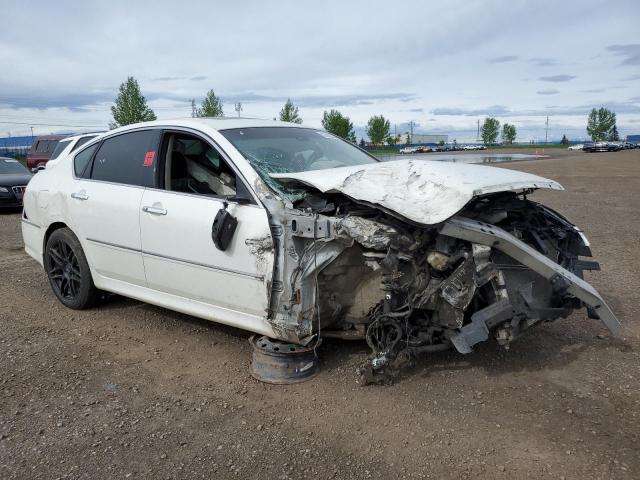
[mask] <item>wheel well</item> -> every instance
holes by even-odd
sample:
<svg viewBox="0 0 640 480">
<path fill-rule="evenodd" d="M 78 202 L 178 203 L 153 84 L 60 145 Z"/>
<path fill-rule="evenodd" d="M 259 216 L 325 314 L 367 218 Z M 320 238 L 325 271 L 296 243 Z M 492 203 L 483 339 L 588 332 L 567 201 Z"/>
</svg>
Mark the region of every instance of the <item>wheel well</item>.
<svg viewBox="0 0 640 480">
<path fill-rule="evenodd" d="M 53 232 L 59 229 L 68 227 L 67 226 L 67 225 L 62 222 L 53 222 L 47 229 L 44 236 L 43 241 L 43 250 L 42 248 L 43 256 L 43 263 L 44 261 L 44 257 L 48 240 Z"/>
</svg>

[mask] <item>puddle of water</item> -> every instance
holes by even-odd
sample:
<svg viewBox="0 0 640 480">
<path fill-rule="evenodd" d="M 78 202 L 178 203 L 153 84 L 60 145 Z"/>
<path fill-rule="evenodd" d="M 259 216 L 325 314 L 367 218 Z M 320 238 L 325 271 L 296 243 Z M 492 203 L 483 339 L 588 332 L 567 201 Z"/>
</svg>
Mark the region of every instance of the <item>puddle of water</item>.
<svg viewBox="0 0 640 480">
<path fill-rule="evenodd" d="M 550 157 L 547 155 L 521 154 L 479 154 L 423 154 L 401 155 L 379 155 L 378 157 L 383 161 L 387 161 L 403 159 L 413 159 L 439 161 L 457 163 L 484 164 L 531 160 Z"/>
</svg>

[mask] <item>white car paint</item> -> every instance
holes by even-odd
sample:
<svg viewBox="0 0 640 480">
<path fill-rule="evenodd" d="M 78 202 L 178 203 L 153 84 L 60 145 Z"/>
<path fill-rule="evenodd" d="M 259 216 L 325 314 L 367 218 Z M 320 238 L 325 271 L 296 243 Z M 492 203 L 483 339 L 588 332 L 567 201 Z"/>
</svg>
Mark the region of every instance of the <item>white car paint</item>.
<svg viewBox="0 0 640 480">
<path fill-rule="evenodd" d="M 223 206 L 221 200 L 174 192 L 75 178 L 73 164 L 74 155 L 60 155 L 53 168 L 47 169 L 35 176 L 25 195 L 22 228 L 26 252 L 42 265 L 45 234 L 50 226 L 58 222 L 67 225 L 77 236 L 87 257 L 94 282 L 98 288 L 199 317 L 275 337 L 273 330 L 266 320 L 273 267 L 273 251 L 258 256 L 251 254 L 253 239 L 271 240 L 267 214 L 256 192 L 270 191 L 247 161 L 216 129 L 235 125 L 234 120 L 218 119 L 214 120 L 183 120 L 167 122 L 158 121 L 115 129 L 95 141 L 138 128 L 175 128 L 198 134 L 225 152 L 256 200 L 256 205 L 229 204 L 229 211 L 240 220 L 233 246 L 224 252 L 216 251 L 211 239 L 211 225 L 216 214 Z M 167 210 L 167 215 L 157 216 L 141 211 L 147 203 Z M 278 122 L 253 121 L 244 119 L 241 127 L 283 125 Z"/>
<path fill-rule="evenodd" d="M 500 168 L 476 165 L 406 159 L 375 164 L 293 173 L 270 174 L 272 177 L 285 181 L 298 181 L 316 188 L 322 192 L 340 192 L 356 200 L 378 205 L 420 224 L 433 225 L 441 222 L 454 215 L 476 196 L 503 191 L 516 191 L 531 188 L 564 189 L 559 183 L 536 175 Z"/>
<path fill-rule="evenodd" d="M 584 146 L 583 144 L 575 144 L 577 145 L 572 145 L 567 148 L 567 150 L 582 150 Z"/>
<path fill-rule="evenodd" d="M 240 119 L 186 119 L 167 121 L 157 121 L 120 128 L 104 134 L 97 141 L 137 129 L 166 128 L 197 134 L 225 154 L 234 171 L 248 189 L 254 203 L 248 204 L 229 202 L 228 211 L 239 220 L 231 247 L 224 251 L 216 250 L 211 239 L 211 226 L 216 214 L 225 207 L 221 199 L 164 190 L 75 178 L 72 161 L 78 152 L 60 157 L 56 164 L 34 177 L 25 194 L 22 228 L 26 251 L 42 265 L 45 234 L 55 224 L 65 224 L 76 234 L 86 255 L 96 287 L 177 311 L 277 338 L 293 335 L 281 321 L 288 314 L 281 311 L 275 321 L 269 321 L 270 300 L 272 296 L 276 245 L 269 222 L 278 212 L 268 210 L 267 205 L 291 205 L 265 183 L 247 160 L 218 130 L 270 126 L 292 126 L 280 122 Z M 495 192 L 540 188 L 563 189 L 557 182 L 529 174 L 484 166 L 410 160 L 400 160 L 361 166 L 271 175 L 284 181 L 301 181 L 325 192 L 339 191 L 354 199 L 383 207 L 417 223 L 432 225 L 448 219 L 476 196 Z M 294 252 L 288 252 L 281 268 L 296 264 L 298 260 Z M 301 224 L 313 218 L 300 211 L 295 217 Z"/>
</svg>

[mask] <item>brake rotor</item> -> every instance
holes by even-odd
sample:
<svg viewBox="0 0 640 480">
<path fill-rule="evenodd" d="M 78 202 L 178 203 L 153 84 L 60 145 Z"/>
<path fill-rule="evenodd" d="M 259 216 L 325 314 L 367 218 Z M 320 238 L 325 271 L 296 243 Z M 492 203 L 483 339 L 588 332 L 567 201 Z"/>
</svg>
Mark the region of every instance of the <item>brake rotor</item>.
<svg viewBox="0 0 640 480">
<path fill-rule="evenodd" d="M 253 348 L 252 360 L 250 370 L 252 376 L 258 380 L 266 383 L 282 385 L 300 383 L 311 379 L 319 373 L 319 365 L 315 350 L 318 345 L 306 346 L 274 340 L 265 336 L 259 336 L 253 335 L 249 341 Z"/>
</svg>

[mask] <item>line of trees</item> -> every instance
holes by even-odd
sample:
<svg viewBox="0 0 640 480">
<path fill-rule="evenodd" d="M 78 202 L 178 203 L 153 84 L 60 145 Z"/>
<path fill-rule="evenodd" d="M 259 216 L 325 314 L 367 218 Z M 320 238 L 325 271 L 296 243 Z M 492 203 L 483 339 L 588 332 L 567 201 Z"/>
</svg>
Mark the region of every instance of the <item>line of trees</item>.
<svg viewBox="0 0 640 480">
<path fill-rule="evenodd" d="M 119 86 L 119 91 L 111 110 L 113 118 L 109 128 L 115 128 L 134 123 L 154 120 L 157 118 L 153 110 L 149 107 L 137 81 L 134 77 L 129 77 Z M 593 108 L 587 119 L 587 131 L 593 141 L 616 141 L 620 139 L 616 124 L 616 114 L 604 107 L 598 109 Z M 496 118 L 486 117 L 481 128 L 481 137 L 484 144 L 488 145 L 496 143 L 501 133 L 503 144 L 513 144 L 517 136 L 517 128 L 511 124 L 505 122 L 500 130 L 500 123 Z M 347 116 L 335 109 L 323 112 L 322 125 L 328 132 L 355 143 L 356 139 L 353 124 Z M 373 145 L 394 145 L 399 142 L 399 137 L 390 135 L 390 121 L 382 115 L 374 115 L 369 120 L 366 127 L 366 133 Z M 191 117 L 217 117 L 224 116 L 223 104 L 221 98 L 215 95 L 214 90 L 209 90 L 198 107 L 195 99 L 191 99 Z M 282 121 L 299 124 L 303 122 L 297 106 L 288 98 L 279 113 L 278 118 Z M 242 103 L 236 103 L 235 110 L 240 116 L 242 109 Z M 568 140 L 564 134 L 561 144 L 568 144 Z"/>
</svg>

